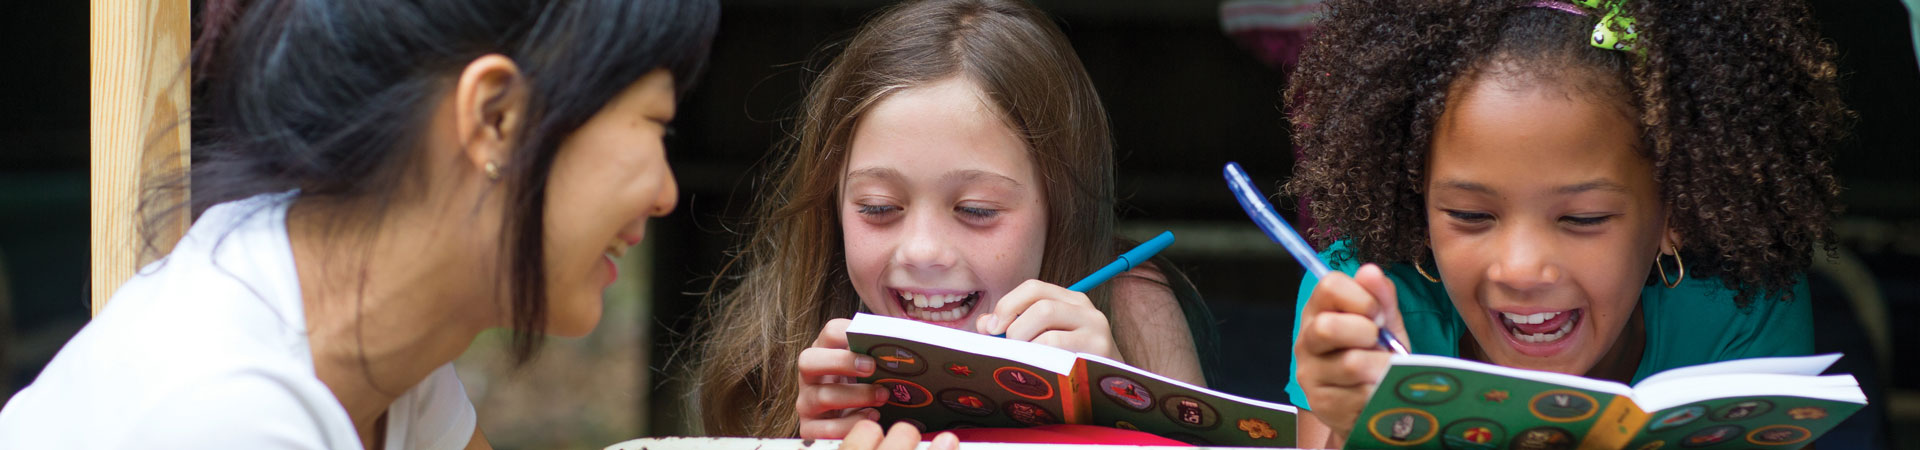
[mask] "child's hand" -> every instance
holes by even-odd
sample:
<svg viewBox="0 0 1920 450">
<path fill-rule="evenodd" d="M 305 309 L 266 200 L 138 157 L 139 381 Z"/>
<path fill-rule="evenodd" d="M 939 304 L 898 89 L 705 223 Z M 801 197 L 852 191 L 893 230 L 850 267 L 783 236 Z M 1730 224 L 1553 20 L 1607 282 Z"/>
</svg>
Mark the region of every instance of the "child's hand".
<svg viewBox="0 0 1920 450">
<path fill-rule="evenodd" d="M 888 394 L 881 386 L 855 382 L 858 377 L 871 375 L 875 370 L 875 361 L 869 356 L 856 354 L 848 349 L 846 330 L 852 321 L 846 319 L 835 319 L 828 322 L 810 348 L 803 350 L 797 358 L 799 384 L 796 405 L 800 436 L 806 439 L 838 439 L 846 436 L 861 421 L 878 420 L 878 411 L 872 408 L 883 405 Z M 919 440 L 916 431 L 915 442 Z"/>
<path fill-rule="evenodd" d="M 1328 273 L 1314 288 L 1299 318 L 1301 326 L 1295 345 L 1296 380 L 1306 394 L 1312 415 L 1328 428 L 1334 444 L 1345 437 L 1389 365 L 1390 352 L 1379 346 L 1380 317 L 1397 336 L 1405 336 L 1404 326 L 1398 311 L 1395 287 L 1377 265 L 1367 264 L 1360 268 L 1352 278 L 1337 272 Z"/>
<path fill-rule="evenodd" d="M 855 424 L 838 448 L 850 450 L 900 450 L 916 448 L 921 440 L 921 434 L 917 428 L 904 422 L 896 422 L 891 430 L 882 435 L 881 428 L 876 422 L 863 420 Z M 944 432 L 934 438 L 929 445 L 928 450 L 952 450 L 958 448 L 958 438 L 952 433 Z"/>
<path fill-rule="evenodd" d="M 1119 360 L 1107 316 L 1095 307 L 1085 294 L 1038 280 L 1028 280 L 1001 298 L 992 312 L 979 318 L 975 326 L 981 333 L 995 335 L 1004 334 L 1006 338 L 1043 344 L 1071 351 L 1093 354 Z"/>
</svg>

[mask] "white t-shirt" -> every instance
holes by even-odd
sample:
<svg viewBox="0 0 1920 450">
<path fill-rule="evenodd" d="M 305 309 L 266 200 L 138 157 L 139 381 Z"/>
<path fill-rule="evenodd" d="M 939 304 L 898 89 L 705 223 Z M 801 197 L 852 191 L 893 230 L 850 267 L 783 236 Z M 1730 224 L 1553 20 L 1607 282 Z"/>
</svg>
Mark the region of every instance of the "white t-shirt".
<svg viewBox="0 0 1920 450">
<path fill-rule="evenodd" d="M 0 408 L 0 449 L 185 448 L 284 449 L 362 449 L 358 435 L 344 408 L 316 375 L 309 345 L 299 282 L 284 221 L 292 193 L 259 196 L 216 206 L 204 213 L 168 257 L 147 267 L 119 288 L 105 309 L 66 344 L 35 381 Z M 462 449 L 473 435 L 477 415 L 449 363 L 400 396 L 388 409 L 386 449 Z"/>
</svg>

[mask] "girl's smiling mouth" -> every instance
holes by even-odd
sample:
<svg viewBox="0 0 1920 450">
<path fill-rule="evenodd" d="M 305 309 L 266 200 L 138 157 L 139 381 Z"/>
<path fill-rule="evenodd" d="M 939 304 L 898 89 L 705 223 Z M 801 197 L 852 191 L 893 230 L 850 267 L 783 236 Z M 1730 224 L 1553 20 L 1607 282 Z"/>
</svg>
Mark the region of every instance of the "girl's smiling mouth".
<svg viewBox="0 0 1920 450">
<path fill-rule="evenodd" d="M 1530 356 L 1541 357 L 1553 356 L 1570 347 L 1572 334 L 1580 325 L 1584 316 L 1584 309 L 1533 312 L 1529 313 L 1510 312 L 1488 309 L 1494 316 L 1494 320 L 1502 326 L 1506 339 L 1517 352 Z"/>
<path fill-rule="evenodd" d="M 898 304 L 908 318 L 925 322 L 942 323 L 951 323 L 968 317 L 981 296 L 981 291 L 902 289 L 888 288 L 888 292 Z"/>
</svg>

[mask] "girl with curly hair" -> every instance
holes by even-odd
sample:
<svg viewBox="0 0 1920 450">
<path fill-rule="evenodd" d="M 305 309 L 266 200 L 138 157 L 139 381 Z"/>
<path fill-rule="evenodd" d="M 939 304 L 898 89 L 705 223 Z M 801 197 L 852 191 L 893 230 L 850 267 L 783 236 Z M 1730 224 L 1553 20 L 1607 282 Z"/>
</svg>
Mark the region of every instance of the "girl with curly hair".
<svg viewBox="0 0 1920 450">
<path fill-rule="evenodd" d="M 908 2 L 883 11 L 865 24 L 815 80 L 755 210 L 755 226 L 721 279 L 739 283 L 728 292 L 711 294 L 694 383 L 706 434 L 837 439 L 876 417 L 887 391 L 853 379 L 874 373 L 874 359 L 848 351 L 845 330 L 853 313 L 863 311 L 1107 356 L 1196 384 L 1203 377 L 1183 310 L 1162 275 L 1179 284 L 1178 273 L 1140 270 L 1084 294 L 1061 287 L 1115 258 L 1113 156 L 1105 112 L 1089 78 L 1067 40 L 1044 13 L 1019 0 L 939 0 Z"/>
<path fill-rule="evenodd" d="M 1424 2 L 1353 0 L 1331 2 L 1287 94 L 1298 102 L 1292 118 L 1304 157 L 1286 190 L 1310 200 L 1323 257 L 1342 272 L 1301 286 L 1290 396 L 1300 408 L 1300 447 L 1339 447 L 1388 365 L 1388 353 L 1375 345 L 1383 325 L 1418 352 L 1628 382 L 1671 368 L 1740 358 L 1807 354 L 1813 347 L 1805 276 L 1816 245 L 1829 245 L 1838 188 L 1827 161 L 1851 114 L 1838 99 L 1832 47 L 1818 37 L 1806 5 L 1793 1 L 1672 2 L 1585 0 L 1499 0 Z"/>
</svg>

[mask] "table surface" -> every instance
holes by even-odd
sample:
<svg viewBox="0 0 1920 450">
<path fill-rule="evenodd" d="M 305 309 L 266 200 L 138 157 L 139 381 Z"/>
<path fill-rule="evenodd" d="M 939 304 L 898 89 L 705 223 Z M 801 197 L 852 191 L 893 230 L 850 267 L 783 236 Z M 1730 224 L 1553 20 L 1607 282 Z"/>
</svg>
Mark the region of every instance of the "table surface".
<svg viewBox="0 0 1920 450">
<path fill-rule="evenodd" d="M 635 439 L 608 446 L 605 450 L 675 450 L 679 449 L 752 450 L 838 450 L 841 441 L 834 440 L 685 437 L 660 437 Z M 1185 447 L 1042 444 L 986 443 L 962 443 L 961 448 L 969 450 L 1053 449 L 1068 450 L 1111 450 L 1116 449 L 1151 450 L 1165 450 L 1224 449 L 1245 447 Z M 924 450 L 928 444 L 923 442 L 918 448 Z"/>
</svg>

